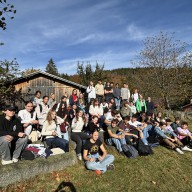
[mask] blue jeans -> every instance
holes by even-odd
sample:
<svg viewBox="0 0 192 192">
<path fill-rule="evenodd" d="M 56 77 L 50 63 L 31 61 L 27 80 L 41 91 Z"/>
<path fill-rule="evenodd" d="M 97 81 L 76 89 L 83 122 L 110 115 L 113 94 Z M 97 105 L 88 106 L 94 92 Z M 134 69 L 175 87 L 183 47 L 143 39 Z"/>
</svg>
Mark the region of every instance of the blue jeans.
<svg viewBox="0 0 192 192">
<path fill-rule="evenodd" d="M 55 138 L 46 138 L 46 142 L 49 147 L 58 147 L 65 151 L 65 152 L 69 152 L 69 145 L 67 140 L 57 137 L 53 137 Z"/>
<path fill-rule="evenodd" d="M 145 145 L 149 145 L 148 144 L 147 138 L 149 137 L 149 133 L 152 129 L 152 125 L 150 124 L 148 125 L 146 126 L 148 127 L 146 127 L 142 130 L 143 134 L 143 139 L 142 140 Z"/>
<path fill-rule="evenodd" d="M 118 111 L 120 108 L 121 99 L 119 98 L 120 99 L 116 98 L 115 99 L 116 106 Z"/>
<path fill-rule="evenodd" d="M 115 159 L 113 155 L 111 155 L 107 154 L 105 158 L 102 161 L 98 162 L 93 161 L 93 162 L 86 161 L 85 164 L 87 168 L 87 169 L 92 170 L 99 170 L 103 172 L 103 173 L 107 171 L 107 165 L 111 164 L 112 162 L 113 164 L 114 159 Z M 99 158 L 99 154 L 98 153 L 94 155 L 89 155 L 89 158 L 92 158 L 90 157 L 97 159 L 95 158 Z"/>
<path fill-rule="evenodd" d="M 61 138 L 65 139 L 65 140 L 69 141 L 69 139 L 68 128 L 70 127 L 66 126 L 66 133 L 62 133 L 61 131 Z"/>
<path fill-rule="evenodd" d="M 125 138 L 121 139 L 115 138 L 110 138 L 108 139 L 107 140 L 108 144 L 111 145 L 115 145 L 115 146 L 119 152 L 123 151 L 121 146 L 125 144 L 126 144 L 126 142 Z"/>
</svg>

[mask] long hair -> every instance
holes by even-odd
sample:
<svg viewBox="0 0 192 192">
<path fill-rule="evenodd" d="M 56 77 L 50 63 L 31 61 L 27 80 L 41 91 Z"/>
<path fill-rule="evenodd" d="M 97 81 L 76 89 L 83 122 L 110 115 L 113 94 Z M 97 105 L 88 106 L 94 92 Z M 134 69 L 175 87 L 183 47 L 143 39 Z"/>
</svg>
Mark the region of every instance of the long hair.
<svg viewBox="0 0 192 192">
<path fill-rule="evenodd" d="M 98 99 L 99 98 L 95 98 L 93 102 L 93 106 L 95 109 L 95 103 L 98 102 L 98 106 L 100 109 L 100 103 Z"/>
<path fill-rule="evenodd" d="M 52 121 L 56 121 L 55 122 L 57 125 L 57 120 L 56 116 L 54 120 L 52 117 L 52 113 L 55 112 L 55 113 L 57 112 L 53 109 L 50 109 L 47 115 L 46 121 L 47 120 L 50 125 Z"/>
<path fill-rule="evenodd" d="M 79 112 L 82 111 L 83 113 L 82 118 L 85 123 L 86 120 L 85 115 L 83 111 L 84 110 L 78 110 L 78 112 L 77 112 L 75 117 L 78 122 L 79 118 Z"/>
</svg>

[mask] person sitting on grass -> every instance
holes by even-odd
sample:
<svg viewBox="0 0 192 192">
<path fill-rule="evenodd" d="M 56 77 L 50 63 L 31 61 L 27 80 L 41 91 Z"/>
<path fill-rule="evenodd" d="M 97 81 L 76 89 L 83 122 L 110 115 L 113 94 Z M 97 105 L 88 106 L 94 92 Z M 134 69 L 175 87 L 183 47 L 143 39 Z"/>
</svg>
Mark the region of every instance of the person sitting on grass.
<svg viewBox="0 0 192 192">
<path fill-rule="evenodd" d="M 104 146 L 99 138 L 99 133 L 96 128 L 91 134 L 91 138 L 89 140 L 88 139 L 84 145 L 83 156 L 85 163 L 86 168 L 90 170 L 94 170 L 96 174 L 99 174 L 104 173 L 108 170 L 112 170 L 114 169 L 114 165 L 112 164 L 114 160 L 115 159 L 113 155 L 107 154 L 106 150 L 105 150 Z M 98 152 L 101 151 L 102 153 L 102 155 Z"/>
<path fill-rule="evenodd" d="M 48 146 L 48 147 L 52 148 L 56 148 L 57 147 L 62 149 L 63 151 L 68 152 L 69 152 L 69 146 L 68 141 L 59 137 L 60 135 L 59 131 L 57 129 L 58 124 L 57 120 L 56 111 L 52 109 L 48 112 L 46 120 L 43 124 L 42 131 L 42 135 L 45 136 L 46 136 L 46 142 Z"/>
<path fill-rule="evenodd" d="M 20 119 L 18 119 L 15 115 L 15 107 L 10 105 L 6 105 L 3 110 L 4 115 L 1 115 L 0 118 L 0 154 L 2 157 L 2 165 L 4 165 L 18 162 L 18 160 L 23 149 L 26 147 L 28 139 L 26 135 L 23 131 L 23 128 Z M 13 147 L 14 145 L 14 150 L 12 155 L 11 151 L 11 147 Z"/>
<path fill-rule="evenodd" d="M 183 144 L 184 145 L 189 146 L 187 147 L 192 148 L 192 134 L 189 130 L 188 127 L 188 123 L 186 122 L 182 122 L 181 125 L 182 126 L 177 128 L 178 136 L 178 137 Z"/>
<path fill-rule="evenodd" d="M 119 126 L 120 130 L 119 128 L 120 131 L 125 133 L 125 137 L 127 144 L 132 145 L 139 139 L 137 138 L 143 139 L 143 135 L 142 130 L 129 124 L 130 118 L 130 116 L 126 116 L 125 118 L 124 116 L 124 120 L 120 122 L 118 126 Z"/>
<path fill-rule="evenodd" d="M 177 128 L 180 127 L 180 118 L 179 117 L 175 117 L 175 121 L 171 124 L 171 126 L 175 133 L 177 133 Z"/>
<path fill-rule="evenodd" d="M 184 147 L 184 146 L 177 137 L 177 135 L 175 133 L 165 129 L 166 127 L 166 123 L 164 122 L 160 122 L 159 125 L 157 121 L 157 126 L 155 127 L 155 131 L 159 139 L 159 143 L 164 145 L 164 144 L 170 148 L 174 150 L 180 154 L 184 154 L 182 150 L 187 150 L 189 151 L 187 147 Z"/>
<path fill-rule="evenodd" d="M 171 119 L 167 118 L 169 119 L 164 120 L 166 121 L 166 125 L 165 129 L 170 131 L 174 132 L 174 131 L 171 126 L 172 122 Z"/>
<path fill-rule="evenodd" d="M 111 122 L 111 125 L 107 127 L 106 143 L 110 145 L 115 145 L 115 146 L 119 152 L 120 154 L 124 156 L 124 151 L 123 153 L 122 145 L 126 144 L 125 135 L 126 134 L 122 133 L 120 134 L 119 130 L 120 128 L 116 125 L 118 124 L 118 120 L 117 119 L 113 119 Z"/>
</svg>

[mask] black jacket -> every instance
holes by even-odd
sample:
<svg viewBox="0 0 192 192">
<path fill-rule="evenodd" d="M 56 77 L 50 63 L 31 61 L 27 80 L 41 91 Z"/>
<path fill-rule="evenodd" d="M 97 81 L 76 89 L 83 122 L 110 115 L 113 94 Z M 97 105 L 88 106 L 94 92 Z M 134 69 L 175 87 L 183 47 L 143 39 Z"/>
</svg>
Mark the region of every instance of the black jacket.
<svg viewBox="0 0 192 192">
<path fill-rule="evenodd" d="M 14 116 L 10 119 L 12 120 L 7 120 L 4 115 L 1 115 L 0 118 L 0 137 L 2 136 L 9 135 L 13 136 L 15 139 L 18 138 L 18 134 L 19 132 L 23 132 L 23 130 L 22 125 L 20 120 Z"/>
</svg>

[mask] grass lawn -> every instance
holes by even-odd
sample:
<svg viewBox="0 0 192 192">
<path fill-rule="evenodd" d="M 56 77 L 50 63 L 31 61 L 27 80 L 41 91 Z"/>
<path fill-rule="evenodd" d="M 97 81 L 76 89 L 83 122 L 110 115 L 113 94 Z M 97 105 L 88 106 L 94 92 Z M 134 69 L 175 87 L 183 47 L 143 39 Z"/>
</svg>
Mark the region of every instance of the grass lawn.
<svg viewBox="0 0 192 192">
<path fill-rule="evenodd" d="M 69 187 L 65 187 L 66 184 L 73 185 L 77 192 L 83 192 L 120 192 L 139 191 L 146 192 L 150 191 L 161 192 L 175 191 L 183 192 L 192 191 L 192 152 L 187 152 L 183 155 L 180 155 L 173 151 L 162 147 L 158 147 L 154 149 L 154 156 L 139 157 L 136 159 L 129 159 L 125 157 L 119 156 L 114 147 L 108 148 L 108 153 L 113 153 L 116 159 L 114 163 L 115 165 L 115 170 L 109 171 L 102 175 L 96 175 L 93 171 L 89 171 L 84 168 L 83 162 L 80 162 L 73 167 L 69 167 L 65 170 L 37 176 L 37 177 L 16 184 L 10 185 L 5 188 L 0 189 L 1 192 L 35 192 L 70 191 Z"/>
</svg>

